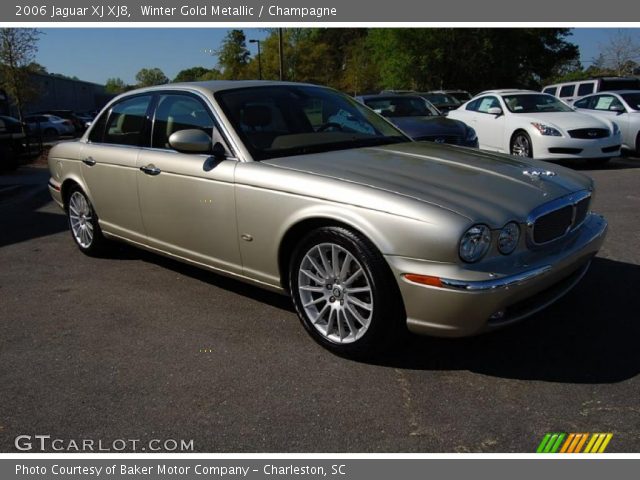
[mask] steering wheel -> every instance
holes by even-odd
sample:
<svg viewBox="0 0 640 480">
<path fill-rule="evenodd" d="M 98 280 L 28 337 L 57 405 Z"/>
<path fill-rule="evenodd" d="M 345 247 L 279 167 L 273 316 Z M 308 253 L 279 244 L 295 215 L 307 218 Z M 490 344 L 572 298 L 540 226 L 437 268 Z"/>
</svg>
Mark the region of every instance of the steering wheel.
<svg viewBox="0 0 640 480">
<path fill-rule="evenodd" d="M 316 131 L 318 132 L 322 132 L 327 130 L 331 128 L 334 128 L 342 132 L 343 128 L 339 123 L 333 122 L 328 122 L 319 126 Z"/>
</svg>

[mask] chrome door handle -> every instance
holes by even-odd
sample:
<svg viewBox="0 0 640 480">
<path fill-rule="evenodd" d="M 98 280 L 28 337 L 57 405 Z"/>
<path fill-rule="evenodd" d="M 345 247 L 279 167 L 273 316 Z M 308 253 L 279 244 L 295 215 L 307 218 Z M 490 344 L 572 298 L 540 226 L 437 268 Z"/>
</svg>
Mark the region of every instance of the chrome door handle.
<svg viewBox="0 0 640 480">
<path fill-rule="evenodd" d="M 145 174 L 154 176 L 159 174 L 162 173 L 160 169 L 154 166 L 148 165 L 150 166 L 146 166 L 140 167 L 140 170 L 145 173 Z"/>
<path fill-rule="evenodd" d="M 96 163 L 96 161 L 90 156 L 82 160 L 83 163 L 89 166 L 94 166 Z"/>
</svg>

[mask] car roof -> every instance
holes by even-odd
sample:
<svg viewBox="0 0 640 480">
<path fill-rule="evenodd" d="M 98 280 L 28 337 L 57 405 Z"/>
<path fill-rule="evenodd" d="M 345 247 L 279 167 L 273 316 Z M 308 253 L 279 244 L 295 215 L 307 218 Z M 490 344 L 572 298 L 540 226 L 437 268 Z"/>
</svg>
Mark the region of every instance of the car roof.
<svg viewBox="0 0 640 480">
<path fill-rule="evenodd" d="M 460 89 L 449 89 L 447 90 L 435 90 L 428 92 L 431 93 L 469 93 L 468 91 Z"/>
<path fill-rule="evenodd" d="M 601 95 L 604 94 L 615 94 L 619 95 L 628 94 L 636 94 L 640 93 L 640 90 L 634 89 L 628 89 L 624 90 L 607 90 L 596 92 L 585 96 Z"/>
<path fill-rule="evenodd" d="M 392 93 L 386 94 L 373 94 L 363 95 L 356 97 L 364 101 L 374 99 L 391 99 L 400 98 L 404 99 L 409 98 L 423 98 L 417 94 L 402 94 Z"/>
<path fill-rule="evenodd" d="M 475 96 L 490 94 L 504 95 L 502 94 L 539 94 L 542 92 L 537 91 L 521 89 L 492 89 L 490 90 L 486 90 L 479 93 Z"/>
<path fill-rule="evenodd" d="M 306 83 L 277 81 L 261 80 L 213 80 L 211 81 L 188 82 L 163 84 L 134 90 L 126 93 L 148 91 L 163 90 L 175 88 L 188 88 L 210 93 L 215 93 L 220 91 L 244 88 L 274 86 L 309 86 L 321 88 L 327 88 L 322 86 Z"/>
</svg>

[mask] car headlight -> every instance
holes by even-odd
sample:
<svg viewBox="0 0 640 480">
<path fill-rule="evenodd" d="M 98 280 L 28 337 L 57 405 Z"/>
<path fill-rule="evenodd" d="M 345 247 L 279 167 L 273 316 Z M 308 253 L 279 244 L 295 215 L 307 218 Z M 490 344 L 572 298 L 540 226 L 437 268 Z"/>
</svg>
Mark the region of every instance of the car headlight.
<svg viewBox="0 0 640 480">
<path fill-rule="evenodd" d="M 479 224 L 471 227 L 462 235 L 459 246 L 459 256 L 463 261 L 471 263 L 478 261 L 485 255 L 489 248 L 491 239 L 490 229 L 485 225 Z"/>
<path fill-rule="evenodd" d="M 619 135 L 620 133 L 620 129 L 616 122 L 612 122 L 613 130 L 613 136 Z"/>
<path fill-rule="evenodd" d="M 520 229 L 517 223 L 513 222 L 508 222 L 502 229 L 498 237 L 498 248 L 499 252 L 505 255 L 512 253 L 515 249 L 518 243 L 520 235 Z"/>
<path fill-rule="evenodd" d="M 472 128 L 471 127 L 467 127 L 466 137 L 466 141 L 471 142 L 476 141 L 477 139 L 477 135 L 476 131 Z"/>
<path fill-rule="evenodd" d="M 559 130 L 551 126 L 540 123 L 532 122 L 531 125 L 535 127 L 540 133 L 541 134 L 547 136 L 562 136 L 562 135 Z"/>
</svg>

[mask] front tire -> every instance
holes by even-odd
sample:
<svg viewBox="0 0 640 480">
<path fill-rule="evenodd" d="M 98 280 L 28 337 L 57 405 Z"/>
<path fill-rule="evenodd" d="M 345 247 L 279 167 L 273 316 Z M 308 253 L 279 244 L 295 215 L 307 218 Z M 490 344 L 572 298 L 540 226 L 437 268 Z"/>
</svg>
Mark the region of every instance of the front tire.
<svg viewBox="0 0 640 480">
<path fill-rule="evenodd" d="M 323 227 L 312 232 L 303 239 L 294 252 L 290 265 L 290 290 L 297 313 L 304 327 L 314 340 L 324 347 L 338 354 L 350 357 L 370 357 L 390 346 L 400 330 L 402 315 L 400 296 L 397 285 L 382 255 L 365 239 L 351 231 L 341 227 Z"/>
<path fill-rule="evenodd" d="M 530 158 L 533 158 L 533 147 L 532 142 L 530 137 L 527 132 L 521 131 L 517 131 L 512 137 L 510 144 L 510 152 L 512 155 Z"/>
<path fill-rule="evenodd" d="M 74 187 L 69 194 L 68 200 L 66 205 L 67 217 L 73 240 L 81 251 L 90 256 L 96 256 L 103 252 L 107 246 L 107 242 L 102 233 L 98 222 L 98 218 L 88 197 L 79 187 Z"/>
</svg>

